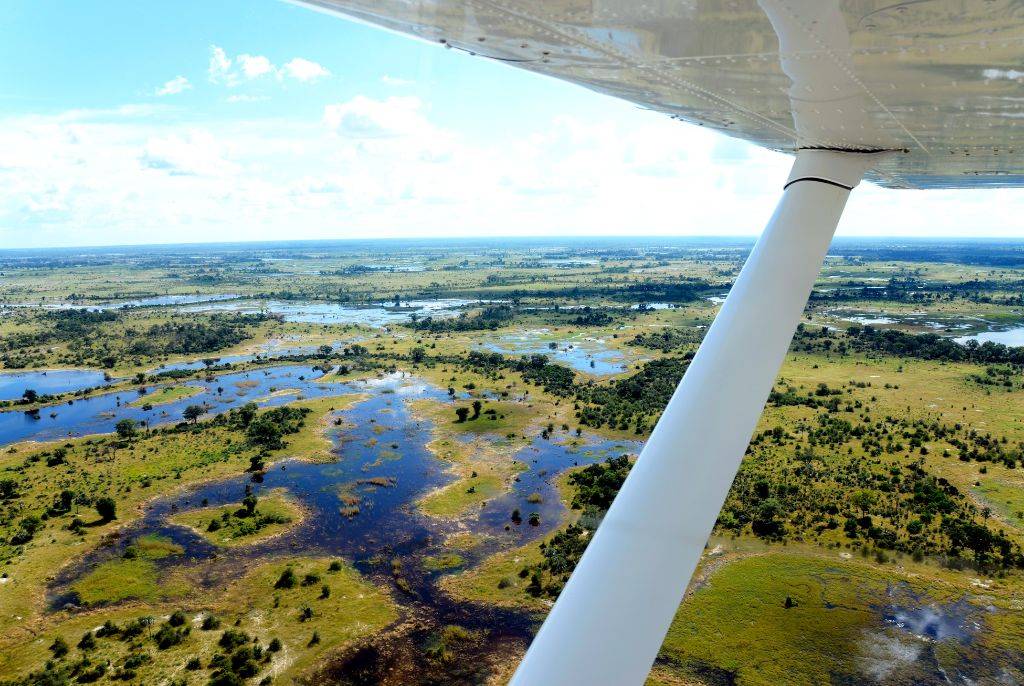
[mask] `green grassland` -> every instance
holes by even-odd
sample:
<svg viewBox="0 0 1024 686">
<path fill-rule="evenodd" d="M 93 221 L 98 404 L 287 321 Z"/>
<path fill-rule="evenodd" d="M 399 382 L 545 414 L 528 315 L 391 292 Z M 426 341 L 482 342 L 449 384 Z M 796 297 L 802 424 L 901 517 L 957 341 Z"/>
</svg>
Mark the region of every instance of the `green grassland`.
<svg viewBox="0 0 1024 686">
<path fill-rule="evenodd" d="M 713 573 L 702 587 L 693 589 L 677 614 L 662 649 L 660 658 L 684 673 L 699 674 L 708 670 L 731 675 L 740 684 L 827 684 L 832 675 L 860 673 L 865 663 L 880 659 L 876 651 L 902 639 L 882 619 L 878 608 L 895 586 L 920 595 L 933 603 L 954 602 L 968 596 L 971 587 L 955 576 L 924 567 L 881 568 L 856 560 L 829 557 L 813 551 L 799 552 L 768 551 L 739 556 Z M 985 597 L 970 604 L 974 616 L 987 615 L 987 603 L 993 603 L 1004 618 L 1012 621 L 1012 627 L 1004 627 L 996 637 L 986 623 L 977 639 L 997 652 L 1022 636 L 1024 621 L 1013 608 L 1014 592 L 1005 586 L 990 586 Z M 945 667 L 950 669 L 961 650 L 954 649 Z M 904 646 L 915 645 L 913 637 L 902 638 Z M 894 660 L 893 670 L 904 667 Z"/>
<path fill-rule="evenodd" d="M 458 422 L 455 417 L 452 404 L 429 401 L 415 401 L 412 406 L 416 416 L 432 420 L 434 438 L 428 445 L 429 450 L 449 464 L 449 469 L 457 476 L 454 481 L 421 497 L 417 504 L 421 511 L 431 516 L 451 518 L 459 517 L 477 510 L 483 503 L 506 492 L 510 487 L 512 478 L 526 467 L 512 457 L 526 443 L 525 436 L 529 430 L 531 415 L 527 408 L 504 402 L 482 404 L 485 408 L 494 410 L 494 415 L 481 413 L 479 418 Z M 454 404 L 468 407 L 468 401 Z"/>
</svg>

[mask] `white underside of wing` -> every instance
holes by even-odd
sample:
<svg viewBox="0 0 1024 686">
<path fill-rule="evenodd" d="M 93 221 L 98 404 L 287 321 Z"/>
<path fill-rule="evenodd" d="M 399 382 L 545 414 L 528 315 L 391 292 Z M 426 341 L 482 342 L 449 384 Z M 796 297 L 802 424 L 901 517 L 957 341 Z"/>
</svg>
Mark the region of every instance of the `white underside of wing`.
<svg viewBox="0 0 1024 686">
<path fill-rule="evenodd" d="M 854 150 L 899 149 L 907 152 L 889 159 L 868 175 L 870 179 L 885 186 L 922 188 L 1024 185 L 1024 158 L 1018 151 L 1024 119 L 1024 4 L 1013 0 L 860 0 L 659 0 L 301 0 L 301 4 L 331 10 L 397 31 L 578 84 L 783 152 L 809 147 Z"/>
</svg>

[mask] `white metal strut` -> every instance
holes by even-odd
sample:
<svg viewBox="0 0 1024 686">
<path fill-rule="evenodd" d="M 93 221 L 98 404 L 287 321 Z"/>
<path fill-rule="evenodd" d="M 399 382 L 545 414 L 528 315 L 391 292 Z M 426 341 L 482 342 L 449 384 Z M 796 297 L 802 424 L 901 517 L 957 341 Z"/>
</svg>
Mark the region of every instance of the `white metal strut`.
<svg viewBox="0 0 1024 686">
<path fill-rule="evenodd" d="M 802 149 L 797 155 L 780 202 L 632 470 L 577 567 L 513 677 L 512 686 L 627 686 L 644 682 L 698 562 L 774 382 L 851 190 L 882 153 L 857 153 Z"/>
</svg>

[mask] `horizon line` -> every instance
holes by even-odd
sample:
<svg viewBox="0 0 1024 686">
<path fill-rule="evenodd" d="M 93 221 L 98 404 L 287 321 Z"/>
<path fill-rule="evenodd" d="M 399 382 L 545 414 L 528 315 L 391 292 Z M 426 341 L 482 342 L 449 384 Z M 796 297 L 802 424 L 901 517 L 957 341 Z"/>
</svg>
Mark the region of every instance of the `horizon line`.
<svg viewBox="0 0 1024 686">
<path fill-rule="evenodd" d="M 45 245 L 22 247 L 0 248 L 0 255 L 18 252 L 61 250 L 134 249 L 180 247 L 249 246 L 281 244 L 381 243 L 394 242 L 408 242 L 413 243 L 454 241 L 484 243 L 507 241 L 530 242 L 601 240 L 618 240 L 631 242 L 692 240 L 755 241 L 761 234 L 663 234 L 641 235 L 613 234 L 557 234 L 553 235 L 504 235 L 484 237 L 459 235 L 392 237 L 346 237 L 336 238 L 229 240 L 139 243 L 110 243 L 74 245 Z M 874 236 L 835 236 L 833 241 L 892 241 L 896 240 L 942 242 L 989 242 L 1024 243 L 1024 235 L 1016 237 L 967 235 L 949 236 L 878 235 Z"/>
</svg>

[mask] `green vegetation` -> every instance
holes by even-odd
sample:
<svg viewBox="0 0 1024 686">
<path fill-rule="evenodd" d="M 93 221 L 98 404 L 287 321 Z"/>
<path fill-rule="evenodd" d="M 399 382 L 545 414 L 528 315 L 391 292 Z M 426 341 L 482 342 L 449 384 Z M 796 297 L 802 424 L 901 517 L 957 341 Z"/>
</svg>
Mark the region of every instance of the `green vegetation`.
<svg viewBox="0 0 1024 686">
<path fill-rule="evenodd" d="M 102 563 L 91 572 L 73 585 L 72 589 L 83 604 L 90 605 L 101 603 L 114 603 L 125 599 L 156 600 L 160 595 L 155 564 L 146 559 L 117 559 Z"/>
<path fill-rule="evenodd" d="M 826 684 L 837 675 L 856 675 L 877 659 L 879 665 L 886 666 L 887 646 L 902 646 L 902 650 L 912 650 L 912 639 L 894 637 L 879 620 L 873 599 L 885 597 L 890 584 L 898 584 L 935 602 L 948 602 L 964 592 L 939 575 L 882 571 L 862 562 L 799 554 L 773 553 L 741 557 L 716 570 L 703 587 L 695 590 L 681 607 L 666 638 L 661 657 L 680 671 L 695 676 L 710 673 L 726 674 L 741 684 Z M 967 646 L 953 643 L 939 657 L 950 668 L 967 655 Z M 928 677 L 921 672 L 916 680 L 910 667 L 908 681 L 920 683 Z M 1008 597 L 999 590 L 997 603 L 1007 609 Z M 983 607 L 970 605 L 971 611 L 980 615 Z M 894 660 L 894 669 L 907 668 Z M 1018 616 L 1016 633 L 1023 628 Z"/>
</svg>

